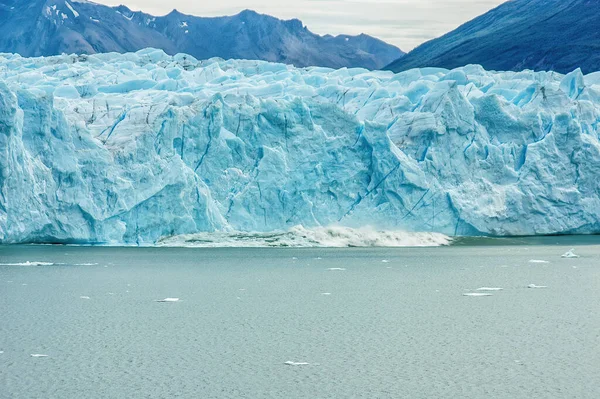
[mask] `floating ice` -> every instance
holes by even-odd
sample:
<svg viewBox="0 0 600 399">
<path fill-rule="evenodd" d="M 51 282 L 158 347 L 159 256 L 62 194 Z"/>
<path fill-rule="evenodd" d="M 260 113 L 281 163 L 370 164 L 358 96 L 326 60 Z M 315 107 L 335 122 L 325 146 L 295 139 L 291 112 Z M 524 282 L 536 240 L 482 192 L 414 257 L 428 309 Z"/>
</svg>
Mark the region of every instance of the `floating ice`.
<svg viewBox="0 0 600 399">
<path fill-rule="evenodd" d="M 580 256 L 575 254 L 574 251 L 574 249 L 569 250 L 569 251 L 562 255 L 562 258 L 579 258 Z"/>
<path fill-rule="evenodd" d="M 170 56 L 159 50 L 147 49 L 128 54 L 67 55 L 45 58 L 25 58 L 9 54 L 0 54 L 0 243 L 52 242 L 153 244 L 165 236 L 168 244 L 234 245 L 257 240 L 264 245 L 381 246 L 432 245 L 448 244 L 450 235 L 522 235 L 600 232 L 600 163 L 600 87 L 595 78 L 577 71 L 567 76 L 550 72 L 489 72 L 474 64 L 452 71 L 428 68 L 397 73 L 359 69 L 300 68 L 267 62 L 217 59 L 198 61 L 184 54 Z M 258 232 L 262 236 L 238 239 L 235 232 Z M 373 235 L 359 230 L 373 225 Z M 572 82 L 577 83 L 577 96 L 572 96 Z M 286 236 L 297 225 L 308 231 L 297 230 Z M 402 232 L 431 232 L 417 235 Z"/>
<path fill-rule="evenodd" d="M 75 266 L 94 266 L 99 264 L 97 263 L 78 263 L 80 264 L 75 264 Z"/>
<path fill-rule="evenodd" d="M 327 292 L 326 293 L 322 293 L 321 295 L 326 296 L 331 296 L 332 294 Z"/>
<path fill-rule="evenodd" d="M 541 260 L 537 260 L 533 259 L 535 260 L 530 260 L 529 263 L 536 264 L 547 264 L 551 263 L 549 261 Z"/>
<path fill-rule="evenodd" d="M 161 300 L 157 300 L 154 302 L 161 302 L 165 303 L 166 302 L 178 302 L 181 300 L 178 298 L 166 298 Z"/>
<path fill-rule="evenodd" d="M 401 231 L 378 231 L 371 228 L 359 228 L 355 229 L 341 226 L 308 228 L 296 226 L 284 232 L 276 231 L 267 233 L 253 232 L 223 232 L 199 233 L 165 238 L 158 240 L 157 245 L 171 247 L 423 247 L 447 245 L 451 242 L 450 238 L 442 234 L 430 233 L 409 233 Z"/>
<path fill-rule="evenodd" d="M 345 268 L 329 268 L 326 270 L 331 271 L 344 271 L 347 269 Z"/>
<path fill-rule="evenodd" d="M 491 291 L 489 292 L 498 291 L 502 291 L 503 289 L 504 288 L 494 287 L 480 287 L 482 288 L 478 288 L 477 291 Z"/>
<path fill-rule="evenodd" d="M 486 293 L 464 293 L 463 296 L 472 297 L 485 297 L 492 296 L 492 294 Z"/>
<path fill-rule="evenodd" d="M 391 261 L 387 260 L 383 260 L 380 262 L 384 263 L 388 263 Z"/>
<path fill-rule="evenodd" d="M 529 286 L 528 284 L 528 288 L 534 289 L 538 289 L 549 288 L 546 286 L 539 286 L 534 284 L 530 284 Z"/>
<path fill-rule="evenodd" d="M 48 262 L 37 262 L 25 261 L 27 262 L 17 263 L 0 263 L 0 266 L 50 266 L 54 265 L 54 263 Z"/>
<path fill-rule="evenodd" d="M 310 363 L 303 362 L 299 362 L 287 361 L 283 364 L 290 366 L 301 366 L 310 365 Z"/>
<path fill-rule="evenodd" d="M 91 298 L 88 296 L 80 296 L 80 299 L 86 299 L 87 300 Z"/>
<path fill-rule="evenodd" d="M 32 354 L 29 356 L 36 358 L 50 357 L 48 356 L 50 355 L 41 354 Z"/>
</svg>

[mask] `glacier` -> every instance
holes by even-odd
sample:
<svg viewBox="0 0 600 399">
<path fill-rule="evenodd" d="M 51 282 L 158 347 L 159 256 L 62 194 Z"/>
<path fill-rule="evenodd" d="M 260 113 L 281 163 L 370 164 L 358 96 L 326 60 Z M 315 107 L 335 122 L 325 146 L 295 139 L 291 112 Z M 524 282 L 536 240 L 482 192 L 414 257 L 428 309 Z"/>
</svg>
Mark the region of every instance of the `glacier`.
<svg viewBox="0 0 600 399">
<path fill-rule="evenodd" d="M 12 54 L 0 54 L 0 243 L 46 243 L 153 244 L 166 237 L 213 232 L 268 232 L 330 227 L 440 233 L 450 236 L 498 236 L 600 233 L 600 74 L 583 75 L 579 69 L 567 75 L 551 72 L 490 72 L 475 64 L 452 70 L 434 68 L 416 69 L 400 73 L 354 69 L 301 68 L 259 61 L 209 59 L 201 62 L 186 54 L 168 56 L 162 50 L 146 49 L 136 53 L 26 58 Z"/>
</svg>

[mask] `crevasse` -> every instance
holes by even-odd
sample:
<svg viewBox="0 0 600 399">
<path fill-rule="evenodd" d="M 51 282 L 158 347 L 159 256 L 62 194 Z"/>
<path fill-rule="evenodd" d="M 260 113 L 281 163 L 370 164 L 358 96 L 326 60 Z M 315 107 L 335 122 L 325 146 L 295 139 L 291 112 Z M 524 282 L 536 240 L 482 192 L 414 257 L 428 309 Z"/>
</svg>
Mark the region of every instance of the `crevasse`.
<svg viewBox="0 0 600 399">
<path fill-rule="evenodd" d="M 7 54 L 0 55 L 0 242 L 152 243 L 167 236 L 219 231 L 271 232 L 289 230 L 295 226 L 314 227 L 340 226 L 441 233 L 452 235 L 521 235 L 600 232 L 600 73 L 584 76 L 578 71 L 565 75 L 549 72 L 489 72 L 473 65 L 450 71 L 442 69 L 413 70 L 397 74 L 356 69 L 297 68 L 258 61 L 197 60 L 182 54 L 171 57 L 158 50 L 148 49 L 136 53 L 28 58 Z"/>
</svg>

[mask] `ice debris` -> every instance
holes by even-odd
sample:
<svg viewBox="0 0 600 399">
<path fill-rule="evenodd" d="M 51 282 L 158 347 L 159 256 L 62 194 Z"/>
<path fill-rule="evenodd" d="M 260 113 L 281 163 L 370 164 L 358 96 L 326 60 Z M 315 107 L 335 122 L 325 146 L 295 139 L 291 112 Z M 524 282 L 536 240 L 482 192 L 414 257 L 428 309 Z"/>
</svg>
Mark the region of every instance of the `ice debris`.
<svg viewBox="0 0 600 399">
<path fill-rule="evenodd" d="M 303 362 L 299 362 L 287 361 L 283 364 L 290 366 L 301 366 L 310 365 L 310 363 Z"/>
<path fill-rule="evenodd" d="M 569 251 L 562 255 L 562 258 L 579 258 L 580 256 L 575 254 L 574 251 L 574 249 L 569 250 Z"/>
<path fill-rule="evenodd" d="M 0 266 L 51 266 L 55 264 L 50 262 L 45 262 L 27 261 L 26 262 L 16 263 L 0 263 Z"/>
</svg>

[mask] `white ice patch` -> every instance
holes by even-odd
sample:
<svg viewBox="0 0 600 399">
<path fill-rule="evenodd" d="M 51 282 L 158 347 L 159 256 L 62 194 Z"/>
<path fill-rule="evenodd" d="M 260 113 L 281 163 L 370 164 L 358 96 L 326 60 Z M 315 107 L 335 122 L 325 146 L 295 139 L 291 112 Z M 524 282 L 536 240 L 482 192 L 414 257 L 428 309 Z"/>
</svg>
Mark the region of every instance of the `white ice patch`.
<svg viewBox="0 0 600 399">
<path fill-rule="evenodd" d="M 310 363 L 303 362 L 299 362 L 287 361 L 283 364 L 290 366 L 301 366 L 310 365 Z"/>
<path fill-rule="evenodd" d="M 65 4 L 73 14 L 75 18 L 79 17 L 79 13 L 74 9 L 68 1 L 65 1 Z"/>
<path fill-rule="evenodd" d="M 174 302 L 178 302 L 181 300 L 178 298 L 164 298 L 166 299 L 159 300 L 155 300 L 155 302 L 168 303 Z"/>
<path fill-rule="evenodd" d="M 569 250 L 569 251 L 562 255 L 562 258 L 579 258 L 580 256 L 575 254 L 574 251 L 574 249 Z"/>
<path fill-rule="evenodd" d="M 79 264 L 75 264 L 75 266 L 94 266 L 99 264 L 97 263 L 77 263 Z"/>
<path fill-rule="evenodd" d="M 32 354 L 29 356 L 36 358 L 50 357 L 48 356 L 50 355 L 43 354 Z"/>
<path fill-rule="evenodd" d="M 527 288 L 534 289 L 540 289 L 549 288 L 546 286 L 540 286 L 535 284 L 531 284 L 527 286 L 529 287 Z"/>
<path fill-rule="evenodd" d="M 344 268 L 329 268 L 326 270 L 331 271 L 346 271 L 346 269 Z"/>
<path fill-rule="evenodd" d="M 492 294 L 486 293 L 464 293 L 463 296 L 472 297 L 485 297 L 492 296 Z"/>
<path fill-rule="evenodd" d="M 25 261 L 27 262 L 17 263 L 0 263 L 0 266 L 51 266 L 55 264 L 56 263 L 46 262 L 37 262 Z"/>
<path fill-rule="evenodd" d="M 341 226 L 309 228 L 298 226 L 284 232 L 260 233 L 232 232 L 201 233 L 163 238 L 157 242 L 157 246 L 176 247 L 331 247 L 335 248 L 352 247 L 433 247 L 451 244 L 451 238 L 445 235 L 437 233 L 412 233 L 400 231 L 379 231 L 369 228 L 363 228 L 355 229 Z"/>
<path fill-rule="evenodd" d="M 88 296 L 80 296 L 80 300 L 81 299 L 89 300 L 91 298 Z"/>
<path fill-rule="evenodd" d="M 497 291 L 502 291 L 503 289 L 504 288 L 494 287 L 483 287 L 479 288 L 475 291 L 488 291 L 492 292 Z"/>
<path fill-rule="evenodd" d="M 551 262 L 544 260 L 540 260 L 532 259 L 534 260 L 530 260 L 529 263 L 536 264 L 548 264 Z"/>
</svg>

